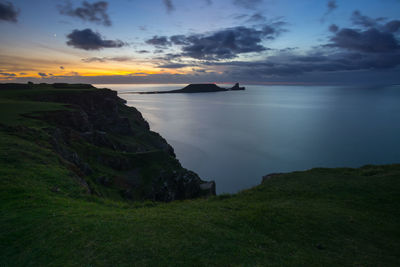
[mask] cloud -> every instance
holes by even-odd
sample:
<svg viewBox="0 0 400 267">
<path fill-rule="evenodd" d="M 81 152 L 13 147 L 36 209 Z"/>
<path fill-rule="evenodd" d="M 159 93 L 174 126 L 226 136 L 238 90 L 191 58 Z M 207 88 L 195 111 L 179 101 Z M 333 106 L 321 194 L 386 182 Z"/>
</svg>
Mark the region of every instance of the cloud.
<svg viewBox="0 0 400 267">
<path fill-rule="evenodd" d="M 112 61 L 123 62 L 130 61 L 133 59 L 129 57 L 125 57 L 121 56 L 123 57 L 93 57 L 82 59 L 82 61 L 87 63 L 96 62 L 103 62 Z"/>
<path fill-rule="evenodd" d="M 334 10 L 338 8 L 338 4 L 337 6 L 336 0 L 331 0 L 327 2 L 327 9 L 325 13 L 323 15 L 320 20 L 321 23 L 324 23 L 327 16 L 331 14 Z"/>
<path fill-rule="evenodd" d="M 339 27 L 337 25 L 333 24 L 329 26 L 329 31 L 333 33 L 336 33 L 339 29 Z"/>
<path fill-rule="evenodd" d="M 262 0 L 233 0 L 233 4 L 239 7 L 242 7 L 250 9 L 256 9 L 258 5 L 262 3 L 264 1 Z"/>
<path fill-rule="evenodd" d="M 357 10 L 352 13 L 351 19 L 353 24 L 360 27 L 368 29 L 369 28 L 376 28 L 384 32 L 395 33 L 400 30 L 400 20 L 394 20 L 387 22 L 387 18 L 383 17 L 375 18 L 376 19 L 363 15 L 362 15 L 360 11 Z"/>
<path fill-rule="evenodd" d="M 331 13 L 332 12 L 336 9 L 337 9 L 338 6 L 337 5 L 336 0 L 331 0 L 329 1 L 328 1 L 327 5 L 328 11 L 327 9 L 327 13 Z"/>
<path fill-rule="evenodd" d="M 141 54 L 150 53 L 150 51 L 146 50 L 138 50 L 140 51 L 136 51 L 136 52 Z"/>
<path fill-rule="evenodd" d="M 169 64 L 165 64 L 157 66 L 157 68 L 167 68 L 174 69 L 181 68 L 189 66 L 188 64 L 175 63 L 171 63 Z"/>
<path fill-rule="evenodd" d="M 210 62 L 207 64 L 211 67 L 214 65 L 227 67 L 229 74 L 234 77 L 245 77 L 250 80 L 264 80 L 275 77 L 298 77 L 310 73 L 323 73 L 342 72 L 365 71 L 376 71 L 397 68 L 400 64 L 400 54 L 386 55 L 372 54 L 374 55 L 367 55 L 359 53 L 345 52 L 333 52 L 329 53 L 326 48 L 322 48 L 318 53 L 310 52 L 301 55 L 293 53 L 279 53 L 262 61 L 252 62 L 239 61 L 227 62 Z"/>
<path fill-rule="evenodd" d="M 363 28 L 340 28 L 334 24 L 329 27 L 331 34 L 330 41 L 328 44 L 316 47 L 311 51 L 299 53 L 292 49 L 287 49 L 275 50 L 264 60 L 254 62 L 238 61 L 230 61 L 226 62 L 210 61 L 203 63 L 212 68 L 216 66 L 225 68 L 228 76 L 237 77 L 244 77 L 249 80 L 253 79 L 264 80 L 276 77 L 292 77 L 311 76 L 318 72 L 321 75 L 331 75 L 333 73 L 344 73 L 350 78 L 352 73 L 354 75 L 361 72 L 378 74 L 379 73 L 396 73 L 400 68 L 400 46 L 397 33 L 400 29 L 400 21 L 394 20 L 388 22 L 384 19 L 380 18 L 376 19 L 369 18 L 356 13 L 358 19 L 356 25 Z M 354 20 L 354 13 L 351 19 Z M 395 77 L 391 75 L 391 80 Z"/>
<path fill-rule="evenodd" d="M 398 41 L 393 33 L 382 31 L 378 29 L 374 28 L 370 28 L 365 30 L 361 30 L 348 28 L 344 28 L 337 31 L 331 38 L 331 42 L 328 46 L 340 48 L 355 51 L 367 53 L 389 53 L 398 52 L 400 48 Z"/>
<path fill-rule="evenodd" d="M 212 0 L 204 0 L 204 2 L 208 5 L 212 5 L 213 4 Z"/>
<path fill-rule="evenodd" d="M 173 0 L 163 0 L 163 2 L 165 6 L 168 13 L 169 13 L 175 10 L 175 7 L 172 1 Z"/>
<path fill-rule="evenodd" d="M 173 35 L 175 36 L 171 36 L 170 39 L 171 42 L 176 45 L 183 45 L 190 44 L 190 42 L 188 42 L 186 36 L 184 35 Z"/>
<path fill-rule="evenodd" d="M 247 19 L 247 22 L 261 22 L 266 20 L 265 16 L 258 12 L 256 13 L 254 13 L 251 17 Z"/>
<path fill-rule="evenodd" d="M 92 3 L 88 3 L 87 1 L 82 1 L 82 6 L 73 9 L 71 2 L 67 1 L 64 5 L 59 5 L 58 7 L 60 14 L 78 18 L 84 21 L 94 22 L 94 23 L 106 26 L 111 26 L 111 22 L 107 13 L 108 3 L 104 1 L 100 1 Z"/>
<path fill-rule="evenodd" d="M 8 73 L 2 72 L 0 74 L 1 76 L 12 77 L 16 77 L 16 74 L 12 73 Z"/>
<path fill-rule="evenodd" d="M 19 12 L 20 11 L 16 9 L 12 3 L 8 2 L 0 2 L 0 21 L 5 21 L 12 22 L 16 23 Z"/>
<path fill-rule="evenodd" d="M 49 76 L 45 73 L 43 73 L 39 72 L 38 75 L 42 77 L 46 77 Z"/>
<path fill-rule="evenodd" d="M 96 32 L 94 32 L 90 29 L 86 29 L 82 30 L 75 30 L 71 33 L 67 35 L 68 40 L 66 44 L 75 48 L 86 50 L 99 50 L 105 48 L 118 48 L 126 45 L 125 43 L 119 40 L 104 40 L 100 34 Z"/>
<path fill-rule="evenodd" d="M 60 66 L 60 69 L 62 70 L 66 69 L 62 66 Z"/>
<path fill-rule="evenodd" d="M 361 26 L 366 28 L 375 27 L 377 26 L 379 22 L 385 20 L 385 18 L 379 18 L 373 19 L 367 16 L 362 15 L 358 10 L 357 10 L 353 12 L 351 19 L 354 25 L 356 25 Z"/>
<path fill-rule="evenodd" d="M 182 47 L 183 55 L 197 59 L 213 59 L 217 60 L 222 59 L 231 59 L 243 53 L 260 52 L 267 50 L 267 48 L 263 46 L 262 41 L 265 40 L 271 40 L 281 33 L 280 27 L 273 27 L 269 25 L 265 25 L 262 29 L 257 29 L 239 26 L 239 27 L 224 29 L 213 33 L 209 35 L 191 35 L 186 38 L 187 44 Z"/>
<path fill-rule="evenodd" d="M 389 22 L 384 25 L 384 30 L 391 33 L 395 33 L 400 30 L 400 21 L 398 20 L 394 20 Z"/>
<path fill-rule="evenodd" d="M 162 47 L 170 45 L 170 42 L 169 42 L 167 37 L 165 36 L 156 36 L 158 35 L 154 36 L 151 39 L 147 40 L 146 41 L 147 44 L 153 45 L 157 47 Z"/>
<path fill-rule="evenodd" d="M 168 39 L 166 36 L 160 37 L 156 36 L 146 42 L 157 46 L 163 46 L 172 45 L 180 46 L 181 51 L 180 56 L 188 57 L 196 59 L 207 60 L 213 60 L 232 59 L 243 53 L 260 52 L 267 50 L 269 50 L 261 44 L 266 40 L 273 40 L 284 31 L 282 28 L 283 22 L 277 22 L 270 24 L 265 24 L 259 29 L 240 26 L 231 28 L 224 29 L 208 34 L 178 35 L 172 36 Z"/>
</svg>

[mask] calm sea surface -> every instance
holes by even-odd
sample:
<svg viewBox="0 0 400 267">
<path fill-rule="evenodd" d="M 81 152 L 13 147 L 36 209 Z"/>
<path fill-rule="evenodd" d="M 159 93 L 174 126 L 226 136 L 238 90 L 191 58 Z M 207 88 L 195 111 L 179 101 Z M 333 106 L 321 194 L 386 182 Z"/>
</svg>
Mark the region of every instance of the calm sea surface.
<svg viewBox="0 0 400 267">
<path fill-rule="evenodd" d="M 357 167 L 368 164 L 400 163 L 400 86 L 367 88 L 304 86 L 246 86 L 246 91 L 190 94 L 172 94 L 150 95 L 129 94 L 129 92 L 180 89 L 185 85 L 95 85 L 119 91 L 119 96 L 127 100 L 129 105 L 136 107 L 150 124 L 152 130 L 160 133 L 174 148 L 178 158 L 183 166 L 196 172 L 205 180 L 215 180 L 217 185 L 217 193 L 232 193 L 259 184 L 262 176 L 270 173 L 309 169 L 315 167 Z"/>
</svg>

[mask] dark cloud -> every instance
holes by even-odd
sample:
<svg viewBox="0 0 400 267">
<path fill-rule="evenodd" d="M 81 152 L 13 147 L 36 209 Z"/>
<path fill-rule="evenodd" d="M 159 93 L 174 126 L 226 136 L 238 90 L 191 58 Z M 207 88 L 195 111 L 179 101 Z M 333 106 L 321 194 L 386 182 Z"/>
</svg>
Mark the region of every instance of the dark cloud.
<svg viewBox="0 0 400 267">
<path fill-rule="evenodd" d="M 298 77 L 315 73 L 356 73 L 365 72 L 378 73 L 379 71 L 398 70 L 400 66 L 400 47 L 397 33 L 400 28 L 400 22 L 396 20 L 390 21 L 386 23 L 384 19 L 372 19 L 356 13 L 359 17 L 356 24 L 358 26 L 362 26 L 362 29 L 356 28 L 344 28 L 340 29 L 337 25 L 332 25 L 328 28 L 332 34 L 329 44 L 316 47 L 311 51 L 299 54 L 295 50 L 289 49 L 275 50 L 273 55 L 262 61 L 252 62 L 233 61 L 229 62 L 209 61 L 203 64 L 210 66 L 226 66 L 228 75 L 235 77 L 242 77 L 258 79 L 267 79 L 275 77 Z M 390 73 L 395 73 L 395 71 L 390 71 Z"/>
<path fill-rule="evenodd" d="M 157 66 L 157 68 L 167 68 L 174 69 L 186 67 L 189 65 L 187 64 L 175 63 L 171 63 L 169 64 L 165 64 Z"/>
<path fill-rule="evenodd" d="M 384 25 L 384 30 L 391 33 L 395 33 L 400 30 L 400 21 L 398 20 L 394 20 L 389 22 Z"/>
<path fill-rule="evenodd" d="M 327 8 L 326 12 L 325 12 L 320 20 L 323 23 L 328 15 L 332 13 L 335 9 L 337 9 L 338 6 L 337 5 L 336 0 L 331 0 L 327 2 Z"/>
<path fill-rule="evenodd" d="M 16 74 L 12 73 L 10 73 L 0 72 L 1 77 L 2 76 L 9 77 L 16 77 Z"/>
<path fill-rule="evenodd" d="M 374 27 L 376 27 L 378 24 L 380 22 L 386 19 L 384 18 L 379 18 L 373 19 L 367 16 L 363 15 L 358 11 L 357 10 L 353 12 L 351 19 L 353 23 L 353 24 L 367 28 Z"/>
<path fill-rule="evenodd" d="M 168 13 L 169 13 L 175 10 L 175 7 L 172 1 L 173 0 L 163 0 L 163 2 L 165 6 Z"/>
<path fill-rule="evenodd" d="M 310 53 L 303 55 L 284 53 L 268 57 L 265 61 L 251 62 L 243 62 L 239 61 L 229 62 L 208 62 L 209 66 L 217 65 L 228 67 L 228 71 L 231 76 L 244 77 L 261 80 L 264 80 L 273 77 L 281 77 L 298 76 L 310 73 L 323 73 L 342 72 L 365 71 L 377 71 L 385 69 L 392 69 L 400 65 L 400 53 L 389 55 L 390 54 L 382 55 L 375 54 L 371 55 L 367 55 L 359 53 L 350 53 L 344 52 L 327 54 L 327 51 L 321 51 L 321 53 Z"/>
<path fill-rule="evenodd" d="M 251 9 L 256 9 L 258 5 L 262 3 L 264 1 L 262 0 L 233 0 L 233 4 L 237 6 L 246 8 Z"/>
<path fill-rule="evenodd" d="M 62 70 L 66 69 L 62 66 L 60 66 L 60 69 Z"/>
<path fill-rule="evenodd" d="M 393 57 L 397 59 L 397 55 L 400 51 L 400 46 L 398 36 L 394 34 L 400 29 L 400 21 L 396 20 L 390 21 L 384 24 L 383 23 L 388 20 L 384 18 L 371 18 L 363 15 L 358 11 L 354 11 L 351 17 L 353 24 L 357 26 L 361 26 L 361 28 L 344 28 L 340 29 L 335 25 L 331 25 L 330 30 L 334 35 L 330 38 L 331 43 L 326 46 L 333 47 L 342 49 L 346 51 L 350 51 L 362 53 L 389 54 L 397 54 Z"/>
<path fill-rule="evenodd" d="M 49 76 L 45 73 L 43 73 L 39 72 L 38 75 L 42 77 L 46 77 Z"/>
<path fill-rule="evenodd" d="M 108 3 L 104 1 L 100 1 L 92 3 L 88 3 L 87 1 L 82 1 L 82 6 L 73 9 L 71 2 L 67 1 L 64 5 L 59 5 L 58 7 L 60 14 L 78 18 L 83 19 L 81 20 L 92 22 L 106 26 L 111 26 L 111 22 L 107 13 Z"/>
<path fill-rule="evenodd" d="M 165 36 L 153 36 L 151 39 L 147 40 L 146 41 L 147 44 L 153 45 L 158 47 L 162 47 L 170 45 L 170 42 L 169 42 L 167 37 Z"/>
<path fill-rule="evenodd" d="M 329 13 L 336 9 L 338 7 L 336 1 L 337 0 L 330 0 L 329 2 L 328 0 L 327 6 L 328 10 L 327 12 Z"/>
<path fill-rule="evenodd" d="M 68 40 L 67 45 L 80 49 L 87 50 L 99 50 L 105 48 L 118 48 L 127 44 L 119 40 L 104 40 L 100 34 L 96 32 L 94 32 L 90 29 L 85 29 L 83 30 L 75 30 L 71 33 L 67 35 Z"/>
<path fill-rule="evenodd" d="M 189 41 L 188 43 L 186 36 L 184 35 L 173 35 L 175 36 L 171 36 L 170 39 L 171 42 L 176 45 L 185 45 L 190 43 Z"/>
<path fill-rule="evenodd" d="M 385 22 L 389 19 L 382 17 L 376 18 L 372 18 L 361 14 L 360 11 L 357 10 L 352 13 L 351 19 L 354 25 L 359 26 L 363 28 L 369 29 L 370 28 L 376 28 L 382 31 L 391 33 L 395 33 L 400 30 L 400 20 L 394 20 L 387 22 Z"/>
<path fill-rule="evenodd" d="M 136 51 L 136 52 L 141 54 L 150 53 L 150 51 L 146 50 L 138 50 L 140 51 Z"/>
<path fill-rule="evenodd" d="M 262 22 L 266 20 L 265 16 L 258 12 L 256 13 L 255 13 L 250 17 L 247 19 L 247 22 Z"/>
<path fill-rule="evenodd" d="M 231 59 L 242 53 L 259 52 L 267 50 L 267 48 L 262 45 L 262 40 L 273 39 L 280 33 L 280 30 L 274 27 L 266 26 L 260 30 L 244 27 L 238 27 L 221 30 L 210 35 L 191 35 L 186 38 L 187 44 L 182 47 L 183 55 L 198 59 Z"/>
<path fill-rule="evenodd" d="M 0 21 L 5 21 L 12 22 L 16 23 L 19 12 L 20 11 L 16 9 L 12 3 L 8 2 L 0 2 Z"/>
<path fill-rule="evenodd" d="M 336 33 L 339 29 L 339 27 L 337 25 L 333 24 L 329 26 L 329 31 L 333 33 Z"/>
<path fill-rule="evenodd" d="M 87 63 L 96 62 L 103 62 L 112 61 L 123 62 L 130 61 L 133 59 L 129 57 L 125 57 L 121 56 L 123 57 L 93 57 L 82 59 L 82 61 Z"/>
<path fill-rule="evenodd" d="M 399 51 L 400 47 L 397 40 L 393 34 L 388 32 L 384 32 L 379 30 L 375 28 L 371 28 L 363 31 L 349 28 L 339 29 L 331 39 L 329 46 L 334 47 L 361 52 L 370 53 L 390 53 Z"/>
<path fill-rule="evenodd" d="M 157 46 L 178 45 L 181 49 L 181 56 L 204 60 L 212 60 L 231 59 L 243 53 L 260 52 L 267 50 L 269 50 L 261 44 L 266 40 L 271 40 L 275 38 L 284 30 L 282 28 L 283 22 L 275 22 L 277 23 L 267 24 L 260 29 L 245 27 L 237 27 L 224 29 L 208 34 L 178 35 L 172 36 L 168 39 L 166 36 L 160 37 L 156 36 L 146 42 Z"/>
</svg>

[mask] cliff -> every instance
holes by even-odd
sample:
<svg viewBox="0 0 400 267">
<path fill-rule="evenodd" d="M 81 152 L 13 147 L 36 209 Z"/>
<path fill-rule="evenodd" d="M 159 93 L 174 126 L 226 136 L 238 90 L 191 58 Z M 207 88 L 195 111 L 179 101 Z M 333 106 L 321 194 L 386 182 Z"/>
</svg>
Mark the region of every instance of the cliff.
<svg viewBox="0 0 400 267">
<path fill-rule="evenodd" d="M 22 106 L 28 101 L 27 106 L 34 104 L 33 109 L 16 115 L 25 118 L 25 123 L 7 123 L 4 118 L 0 125 L 1 131 L 13 136 L 36 143 L 48 148 L 59 158 L 63 166 L 72 171 L 75 178 L 85 189 L 88 193 L 103 197 L 109 197 L 114 198 L 118 195 L 125 199 L 130 199 L 134 200 L 147 199 L 162 201 L 193 198 L 210 195 L 215 195 L 215 182 L 206 182 L 200 179 L 197 174 L 183 168 L 175 157 L 173 148 L 158 134 L 150 130 L 148 124 L 137 109 L 125 105 L 125 101 L 117 96 L 117 92 L 107 89 L 98 89 L 88 85 L 78 85 L 58 84 L 50 85 L 43 84 L 26 86 L 0 85 L 0 94 L 2 101 L 13 103 L 15 107 Z M 40 109 L 50 104 L 58 106 L 45 111 Z M 36 123 L 41 120 L 41 127 L 30 127 L 26 125 Z"/>
</svg>

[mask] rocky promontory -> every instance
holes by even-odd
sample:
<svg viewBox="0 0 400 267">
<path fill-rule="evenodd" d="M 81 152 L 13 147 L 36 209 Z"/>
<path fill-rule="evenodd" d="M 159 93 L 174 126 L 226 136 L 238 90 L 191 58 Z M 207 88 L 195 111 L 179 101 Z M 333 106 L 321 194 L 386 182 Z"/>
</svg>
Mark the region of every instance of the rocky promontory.
<svg viewBox="0 0 400 267">
<path fill-rule="evenodd" d="M 218 85 L 211 83 L 213 84 L 190 84 L 183 88 L 182 89 L 165 91 L 158 91 L 140 92 L 137 93 L 141 94 L 157 94 L 178 93 L 206 93 L 215 92 L 228 91 L 245 90 L 245 87 L 240 87 L 238 82 L 233 87 L 229 88 L 224 88 L 217 86 Z"/>
</svg>

